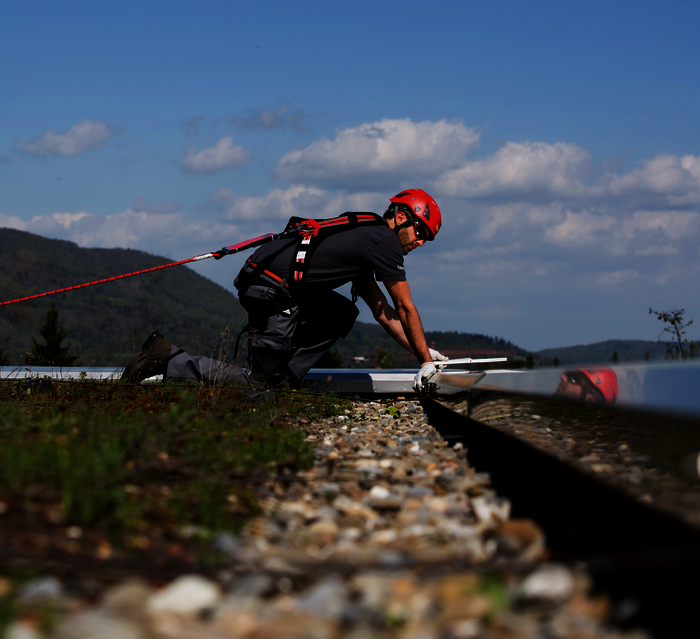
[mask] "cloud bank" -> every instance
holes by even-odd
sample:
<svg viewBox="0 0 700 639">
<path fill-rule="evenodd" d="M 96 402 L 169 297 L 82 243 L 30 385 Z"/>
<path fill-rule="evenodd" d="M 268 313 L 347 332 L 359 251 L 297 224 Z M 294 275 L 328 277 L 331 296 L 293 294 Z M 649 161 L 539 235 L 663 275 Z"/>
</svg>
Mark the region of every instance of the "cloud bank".
<svg viewBox="0 0 700 639">
<path fill-rule="evenodd" d="M 479 134 L 461 123 L 442 120 L 435 122 L 414 122 L 409 119 L 385 119 L 380 121 L 337 130 L 333 140 L 323 138 L 304 148 L 292 150 L 281 157 L 274 172 L 275 177 L 295 183 L 333 189 L 362 190 L 376 190 L 391 182 L 398 186 L 408 181 L 425 180 L 439 177 L 443 172 L 460 166 L 466 153 L 479 145 Z"/>
<path fill-rule="evenodd" d="M 253 159 L 251 153 L 240 145 L 233 144 L 233 136 L 224 136 L 213 147 L 205 148 L 197 152 L 193 146 L 187 147 L 186 153 L 180 162 L 181 172 L 189 174 L 204 175 L 216 173 L 228 169 L 234 169 L 239 168 Z"/>
<path fill-rule="evenodd" d="M 324 190 L 317 187 L 309 187 L 301 185 L 294 185 L 286 189 L 276 188 L 261 196 L 237 196 L 228 188 L 221 189 L 209 200 L 208 205 L 220 213 L 220 220 L 227 222 L 250 222 L 261 223 L 265 222 L 276 223 L 280 220 L 285 220 L 292 216 L 302 216 L 310 218 L 334 217 L 345 211 L 372 211 L 386 208 L 383 195 L 369 192 L 359 193 L 337 193 Z"/>
<path fill-rule="evenodd" d="M 19 139 L 15 140 L 15 145 L 20 152 L 27 155 L 42 158 L 52 156 L 71 157 L 102 148 L 114 137 L 123 134 L 123 129 L 113 128 L 99 120 L 86 120 L 75 125 L 66 131 L 59 133 L 49 130 L 31 140 L 25 140 Z"/>
</svg>

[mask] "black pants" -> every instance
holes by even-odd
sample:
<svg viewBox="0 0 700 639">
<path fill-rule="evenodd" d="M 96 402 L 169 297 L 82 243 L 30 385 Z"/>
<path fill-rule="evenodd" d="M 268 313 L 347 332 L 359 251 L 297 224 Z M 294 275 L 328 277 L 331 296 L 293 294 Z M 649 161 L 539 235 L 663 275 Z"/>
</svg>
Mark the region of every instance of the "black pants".
<svg viewBox="0 0 700 639">
<path fill-rule="evenodd" d="M 260 382 L 270 380 L 277 377 L 288 378 L 292 384 L 299 384 L 306 374 L 339 339 L 347 336 L 352 328 L 359 313 L 354 303 L 337 292 L 330 290 L 307 295 L 303 303 L 281 310 L 261 304 L 255 299 L 252 304 L 245 294 L 240 295 L 240 301 L 249 314 L 250 334 L 248 365 L 248 373 L 252 381 Z"/>
<path fill-rule="evenodd" d="M 359 313 L 354 303 L 340 294 L 331 290 L 308 295 L 303 303 L 280 310 L 279 298 L 274 298 L 251 286 L 246 293 L 240 294 L 240 302 L 249 314 L 250 338 L 246 370 L 205 357 L 188 355 L 185 351 L 176 354 L 169 362 L 166 378 L 216 383 L 245 385 L 249 382 L 274 382 L 288 379 L 293 386 L 298 386 L 305 375 L 334 344 L 338 339 L 347 337 Z M 172 353 L 178 352 L 175 346 Z"/>
</svg>

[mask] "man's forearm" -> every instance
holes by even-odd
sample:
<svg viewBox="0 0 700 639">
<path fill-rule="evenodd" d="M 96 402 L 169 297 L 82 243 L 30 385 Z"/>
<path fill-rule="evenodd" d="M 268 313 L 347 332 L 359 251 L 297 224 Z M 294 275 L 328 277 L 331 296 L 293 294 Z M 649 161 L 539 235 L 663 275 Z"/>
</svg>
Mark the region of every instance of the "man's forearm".
<svg viewBox="0 0 700 639">
<path fill-rule="evenodd" d="M 393 308 L 389 307 L 383 315 L 376 318 L 378 322 L 387 333 L 403 348 L 410 353 L 414 355 L 414 351 L 407 338 L 399 316 Z"/>
<path fill-rule="evenodd" d="M 425 338 L 421 321 L 417 310 L 411 299 L 410 292 L 407 282 L 387 282 L 386 285 L 395 307 L 390 305 L 376 283 L 372 282 L 362 291 L 361 295 L 371 310 L 375 319 L 398 344 L 413 354 L 421 364 L 432 360 Z"/>
<path fill-rule="evenodd" d="M 397 309 L 397 313 L 407 340 L 413 353 L 421 364 L 432 360 L 425 337 L 424 332 L 418 311 L 414 305 L 405 306 L 401 306 Z"/>
</svg>

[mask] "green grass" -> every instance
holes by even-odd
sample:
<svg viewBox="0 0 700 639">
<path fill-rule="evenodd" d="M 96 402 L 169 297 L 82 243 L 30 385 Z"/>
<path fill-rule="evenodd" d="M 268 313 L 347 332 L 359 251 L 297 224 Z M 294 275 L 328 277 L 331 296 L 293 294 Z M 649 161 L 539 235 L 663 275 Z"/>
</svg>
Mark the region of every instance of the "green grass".
<svg viewBox="0 0 700 639">
<path fill-rule="evenodd" d="M 155 549 L 158 540 L 172 539 L 188 528 L 205 538 L 217 530 L 236 530 L 258 512 L 255 489 L 277 475 L 308 467 L 313 463 L 313 447 L 304 441 L 305 433 L 296 424 L 300 415 L 312 419 L 333 415 L 348 403 L 342 399 L 293 393 L 282 395 L 276 404 L 247 404 L 238 390 L 158 385 L 146 387 L 99 383 L 53 384 L 50 393 L 28 389 L 24 382 L 2 382 L 0 388 L 0 501 L 6 514 L 43 513 L 43 520 L 100 531 L 116 545 Z"/>
</svg>

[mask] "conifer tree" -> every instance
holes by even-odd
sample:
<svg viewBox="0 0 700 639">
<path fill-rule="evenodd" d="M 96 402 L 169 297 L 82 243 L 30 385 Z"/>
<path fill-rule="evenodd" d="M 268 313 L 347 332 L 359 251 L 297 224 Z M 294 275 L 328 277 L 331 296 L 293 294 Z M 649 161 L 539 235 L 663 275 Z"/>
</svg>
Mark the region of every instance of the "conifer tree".
<svg viewBox="0 0 700 639">
<path fill-rule="evenodd" d="M 33 350 L 30 357 L 30 364 L 36 365 L 72 366 L 80 355 L 70 355 L 71 342 L 65 347 L 61 345 L 66 336 L 66 331 L 58 319 L 59 312 L 54 303 L 52 302 L 39 329 L 40 336 L 45 340 L 45 344 L 41 344 L 33 336 Z"/>
</svg>

